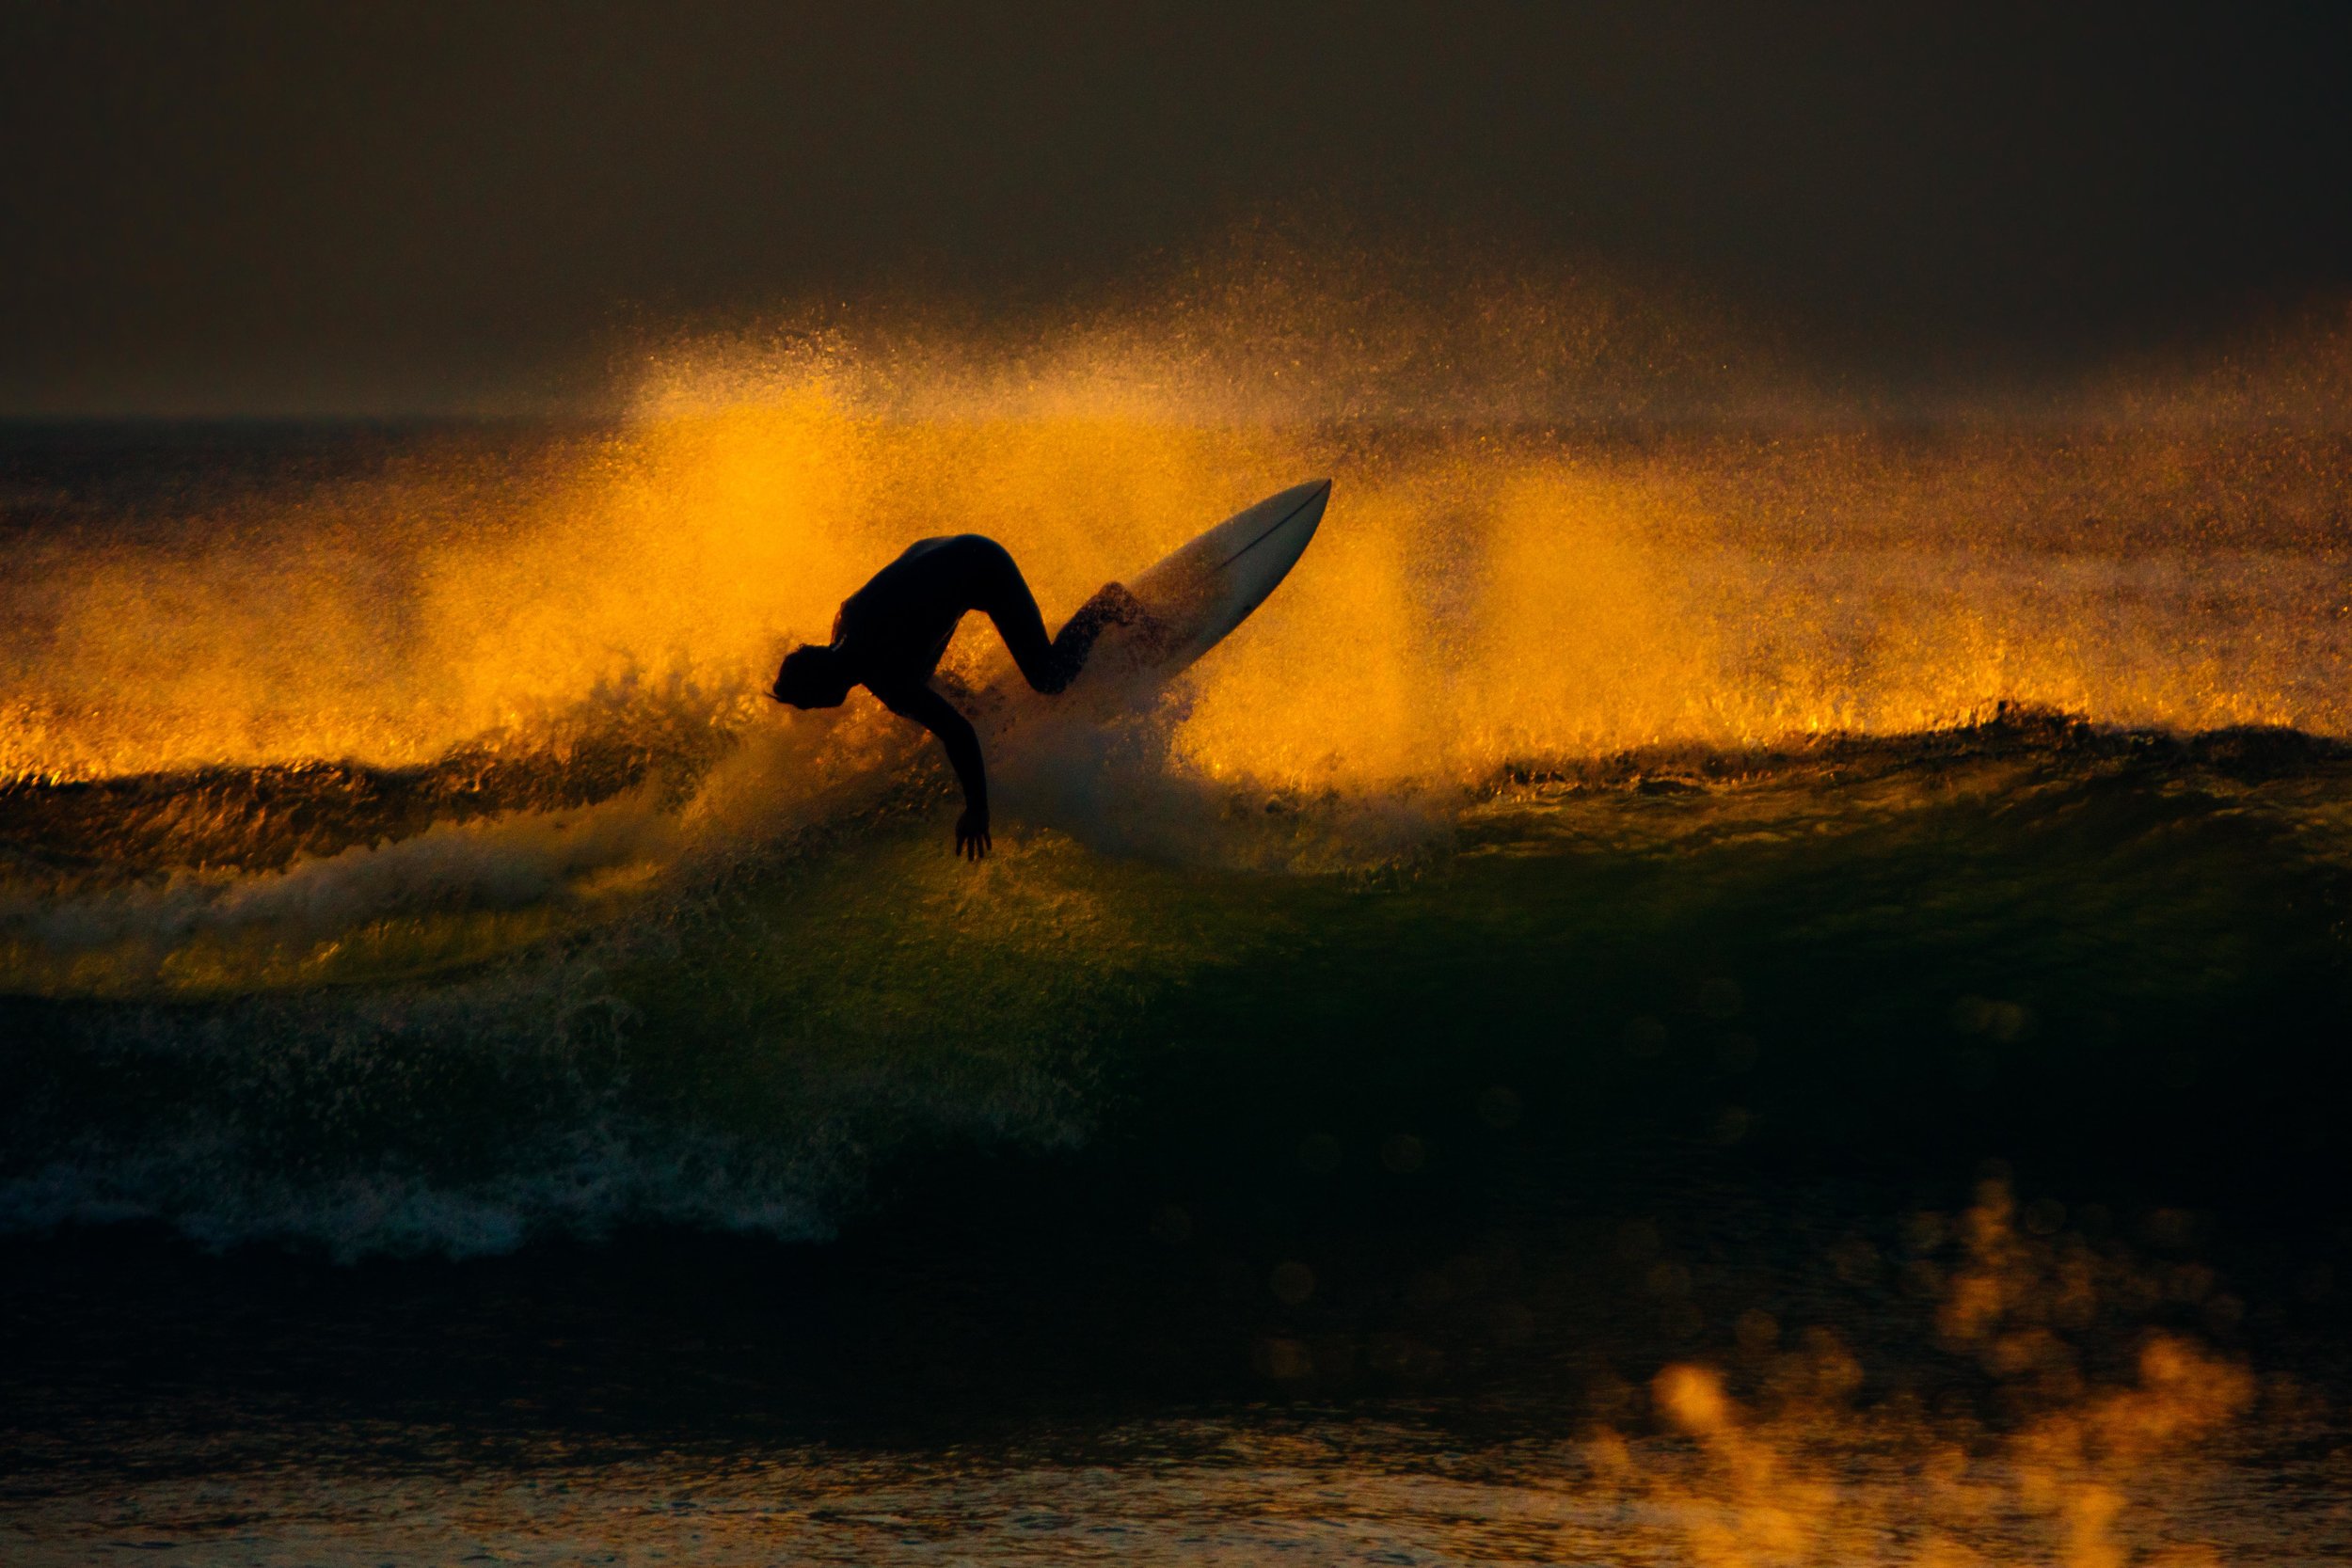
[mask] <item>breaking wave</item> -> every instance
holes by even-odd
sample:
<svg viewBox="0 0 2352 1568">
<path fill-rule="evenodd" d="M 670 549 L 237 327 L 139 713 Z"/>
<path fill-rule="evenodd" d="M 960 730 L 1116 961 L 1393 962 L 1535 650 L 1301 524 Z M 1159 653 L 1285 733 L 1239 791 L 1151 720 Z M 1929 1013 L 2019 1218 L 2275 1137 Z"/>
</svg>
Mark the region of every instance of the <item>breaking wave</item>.
<svg viewBox="0 0 2352 1568">
<path fill-rule="evenodd" d="M 1898 428 L 1796 418 L 1645 313 L 1558 312 L 1524 293 L 1484 298 L 1474 323 L 1368 325 L 1336 298 L 1232 297 L 1062 335 L 1052 353 L 878 333 L 688 344 L 664 352 L 628 418 L 565 428 L 15 435 L 0 595 L 0 981 L 13 1040 L 0 1062 L 0 1227 L 147 1216 L 215 1243 L 275 1237 L 336 1251 L 500 1249 L 532 1234 L 674 1222 L 820 1236 L 865 1199 L 877 1169 L 939 1143 L 1043 1145 L 1082 1137 L 1137 1069 L 1197 1038 L 1200 998 L 1233 991 L 1283 1017 L 1286 966 L 1424 963 L 1439 991 L 1539 927 L 1534 970 L 1598 942 L 1583 908 L 1693 926 L 1676 941 L 1738 947 L 1666 890 L 1638 911 L 1614 901 L 1688 863 L 1758 880 L 1759 919 L 1810 930 L 1838 900 L 1787 847 L 1858 844 L 1924 878 L 1988 875 L 1948 825 L 1959 811 L 2036 887 L 2048 843 L 2002 840 L 2056 801 L 2106 847 L 2255 832 L 2280 853 L 2210 896 L 2232 907 L 2342 874 L 2352 651 L 2341 431 L 2238 398 L 2229 418 L 2189 419 L 2195 380 L 2151 417 Z M 913 534 L 980 531 L 1012 547 L 1052 617 L 1257 496 L 1321 471 L 1339 477 L 1324 532 L 1290 583 L 1168 701 L 1000 779 L 1000 855 L 975 870 L 945 854 L 946 776 L 925 746 L 862 699 L 837 715 L 784 715 L 759 695 L 777 657 Z M 1696 402 L 1658 405 L 1636 371 L 1674 345 Z M 1655 1006 L 1601 989 L 1589 1050 Z M 1450 332 L 1501 368 L 1480 379 L 1431 346 Z M 978 679 L 988 648 L 970 633 L 949 654 L 951 678 Z M 1364 955 L 1334 958 L 1315 932 L 1364 921 Z M 2007 944 L 2013 990 L 2061 985 Z M 2208 913 L 2155 900 L 2188 933 Z M 1607 373 L 1553 376 L 1576 354 Z"/>
</svg>

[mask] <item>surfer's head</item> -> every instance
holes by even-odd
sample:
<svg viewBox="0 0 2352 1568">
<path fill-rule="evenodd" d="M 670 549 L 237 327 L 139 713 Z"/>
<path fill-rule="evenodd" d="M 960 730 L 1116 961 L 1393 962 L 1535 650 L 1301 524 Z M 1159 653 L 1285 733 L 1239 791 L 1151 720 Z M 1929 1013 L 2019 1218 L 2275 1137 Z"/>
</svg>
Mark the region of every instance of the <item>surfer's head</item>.
<svg viewBox="0 0 2352 1568">
<path fill-rule="evenodd" d="M 802 709 L 839 706 L 846 700 L 851 682 L 835 649 L 825 645 L 802 645 L 785 657 L 771 693 L 775 700 Z"/>
</svg>

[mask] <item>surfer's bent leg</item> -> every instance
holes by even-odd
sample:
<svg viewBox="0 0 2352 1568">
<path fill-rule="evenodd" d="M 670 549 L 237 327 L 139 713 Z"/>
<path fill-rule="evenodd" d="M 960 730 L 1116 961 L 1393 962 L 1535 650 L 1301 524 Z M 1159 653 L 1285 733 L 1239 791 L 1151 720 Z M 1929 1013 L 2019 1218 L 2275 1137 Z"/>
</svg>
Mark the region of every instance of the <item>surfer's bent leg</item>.
<svg viewBox="0 0 2352 1568">
<path fill-rule="evenodd" d="M 1026 681 L 1036 689 L 1052 695 L 1065 689 L 1083 662 L 1083 650 L 1075 659 L 1067 657 L 1059 643 L 1048 641 L 1041 610 L 1010 554 L 998 549 L 978 588 L 977 607 L 991 618 Z"/>
<path fill-rule="evenodd" d="M 989 542 L 988 553 L 972 584 L 974 607 L 989 616 L 1025 679 L 1040 690 L 1057 691 L 1068 682 L 1066 674 L 1056 684 L 1048 684 L 1056 673 L 1052 645 L 1048 641 L 1040 609 L 1009 553 Z"/>
<path fill-rule="evenodd" d="M 1053 695 L 1065 689 L 1081 670 L 1102 632 L 1109 626 L 1133 626 L 1146 618 L 1140 603 L 1120 583 L 1108 583 L 1086 602 L 1049 643 L 1046 638 L 1041 610 L 1011 556 L 998 549 L 986 571 L 977 606 L 993 620 L 1025 679 L 1037 690 Z"/>
<path fill-rule="evenodd" d="M 1145 618 L 1141 606 L 1121 584 L 1108 583 L 1074 613 L 1053 641 L 1035 657 L 1024 657 L 1023 647 L 1008 631 L 1006 640 L 1028 682 L 1040 691 L 1051 694 L 1063 691 L 1082 670 L 1103 631 L 1112 626 L 1133 626 Z M 1038 621 L 1033 600 L 1028 602 L 1029 620 Z M 1005 629 L 1004 619 L 997 620 L 1001 631 Z M 1038 622 L 1038 634 L 1041 641 L 1041 622 Z"/>
</svg>

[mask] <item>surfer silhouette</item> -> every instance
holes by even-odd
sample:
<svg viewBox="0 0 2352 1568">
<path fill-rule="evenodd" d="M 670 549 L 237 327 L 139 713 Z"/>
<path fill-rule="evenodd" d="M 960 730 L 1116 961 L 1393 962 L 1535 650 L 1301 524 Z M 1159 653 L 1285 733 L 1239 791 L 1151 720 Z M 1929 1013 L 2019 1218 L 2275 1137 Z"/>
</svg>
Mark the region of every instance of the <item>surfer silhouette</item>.
<svg viewBox="0 0 2352 1568">
<path fill-rule="evenodd" d="M 840 605 L 828 645 L 803 644 L 785 657 L 771 692 L 774 700 L 803 709 L 838 706 L 853 686 L 862 685 L 890 711 L 925 726 L 940 739 L 961 784 L 965 807 L 955 827 L 956 851 L 976 862 L 991 849 L 986 776 L 979 742 L 970 721 L 929 683 L 962 616 L 977 610 L 991 618 L 1025 680 L 1041 693 L 1059 693 L 1074 679 L 1105 626 L 1149 624 L 1149 614 L 1130 592 L 1115 581 L 1096 592 L 1049 641 L 1039 607 L 1009 552 L 982 535 L 965 534 L 918 540 Z"/>
</svg>

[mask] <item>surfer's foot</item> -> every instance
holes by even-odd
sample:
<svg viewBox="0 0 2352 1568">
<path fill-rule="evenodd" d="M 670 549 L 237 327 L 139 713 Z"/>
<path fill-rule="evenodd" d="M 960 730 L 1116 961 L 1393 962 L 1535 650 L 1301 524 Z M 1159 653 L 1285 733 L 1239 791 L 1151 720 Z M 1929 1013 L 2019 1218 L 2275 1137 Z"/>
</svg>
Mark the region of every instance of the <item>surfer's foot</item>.
<svg viewBox="0 0 2352 1568">
<path fill-rule="evenodd" d="M 1138 599 L 1122 583 L 1112 581 L 1106 583 L 1086 601 L 1073 615 L 1073 620 L 1084 618 L 1102 625 L 1133 626 L 1149 619 L 1149 613 Z"/>
<path fill-rule="evenodd" d="M 1122 664 L 1138 667 L 1156 662 L 1165 653 L 1166 633 L 1159 621 L 1121 583 L 1107 583 L 1075 611 L 1053 642 L 1052 655 L 1057 669 L 1044 680 L 1031 679 L 1041 691 L 1057 692 L 1065 689 L 1089 660 L 1103 633 L 1114 626 L 1127 628 L 1128 636 L 1118 640 L 1114 657 Z"/>
<path fill-rule="evenodd" d="M 1102 586 L 1081 608 L 1073 619 L 1088 618 L 1099 628 L 1112 624 L 1134 631 L 1131 645 L 1149 659 L 1161 652 L 1167 640 L 1165 626 L 1128 588 L 1114 580 Z"/>
</svg>

